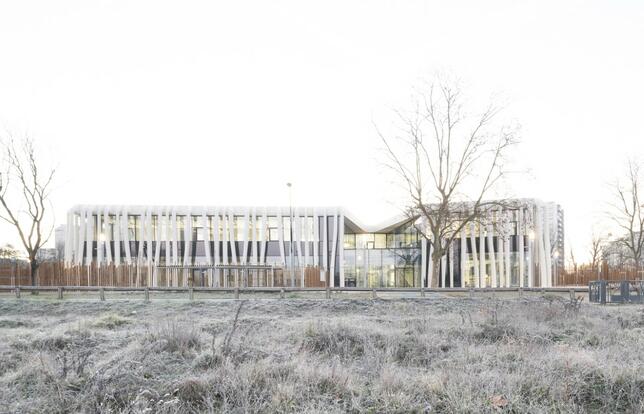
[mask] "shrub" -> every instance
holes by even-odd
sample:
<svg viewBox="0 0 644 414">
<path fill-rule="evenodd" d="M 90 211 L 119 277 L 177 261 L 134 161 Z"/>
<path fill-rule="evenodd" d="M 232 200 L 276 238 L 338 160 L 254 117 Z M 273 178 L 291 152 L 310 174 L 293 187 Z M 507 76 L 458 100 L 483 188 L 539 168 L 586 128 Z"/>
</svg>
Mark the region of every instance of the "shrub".
<svg viewBox="0 0 644 414">
<path fill-rule="evenodd" d="M 12 329 L 24 327 L 33 327 L 34 325 L 33 323 L 28 321 L 15 320 L 3 319 L 5 320 L 0 320 L 0 328 Z"/>
<path fill-rule="evenodd" d="M 155 343 L 159 350 L 184 355 L 195 349 L 199 349 L 201 345 L 200 335 L 198 330 L 193 326 L 186 327 L 181 325 L 176 321 L 172 321 L 158 327 L 156 332 L 148 333 L 147 338 L 147 342 Z"/>
<path fill-rule="evenodd" d="M 392 354 L 394 361 L 405 365 L 420 366 L 429 366 L 431 361 L 430 354 L 432 351 L 428 346 L 428 344 L 419 337 L 419 335 L 412 333 L 407 333 L 399 337 L 395 338 L 392 347 Z"/>
<path fill-rule="evenodd" d="M 337 355 L 341 357 L 349 358 L 362 356 L 365 352 L 365 338 L 354 328 L 350 328 L 344 325 L 331 326 L 327 325 L 321 325 L 313 326 L 312 324 L 307 327 L 303 337 L 303 347 L 311 352 L 328 355 Z"/>
<path fill-rule="evenodd" d="M 483 323 L 478 331 L 474 335 L 475 339 L 480 342 L 491 342 L 489 343 L 499 342 L 505 340 L 509 338 L 513 338 L 517 336 L 517 329 L 513 326 L 506 323 L 495 324 L 489 323 Z"/>
<path fill-rule="evenodd" d="M 217 352 L 207 352 L 201 354 L 195 358 L 193 365 L 194 368 L 201 370 L 206 370 L 214 368 L 222 364 L 224 358 Z"/>
<path fill-rule="evenodd" d="M 188 378 L 181 382 L 176 390 L 176 394 L 179 399 L 191 406 L 198 407 L 203 405 L 207 391 L 207 387 L 200 379 L 194 378 Z"/>
<path fill-rule="evenodd" d="M 101 318 L 95 322 L 92 326 L 98 328 L 103 328 L 113 330 L 122 326 L 130 324 L 132 322 L 128 319 L 115 314 L 110 314 Z"/>
</svg>

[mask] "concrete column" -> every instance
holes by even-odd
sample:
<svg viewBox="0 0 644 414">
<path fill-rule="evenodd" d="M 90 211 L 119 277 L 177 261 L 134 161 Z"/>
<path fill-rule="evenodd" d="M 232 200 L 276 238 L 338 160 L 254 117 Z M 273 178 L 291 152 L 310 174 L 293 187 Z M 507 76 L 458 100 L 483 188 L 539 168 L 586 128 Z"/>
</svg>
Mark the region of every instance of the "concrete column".
<svg viewBox="0 0 644 414">
<path fill-rule="evenodd" d="M 344 260 L 344 213 L 340 210 L 338 232 L 339 230 L 339 241 L 338 246 L 339 258 L 340 270 L 339 268 L 340 283 L 341 287 L 345 287 L 344 270 L 343 262 Z"/>
<path fill-rule="evenodd" d="M 121 235 L 120 237 L 121 230 L 120 213 L 118 209 L 114 210 L 113 237 L 114 244 L 113 255 L 113 261 L 116 266 L 120 266 L 121 257 L 120 253 L 121 253 L 120 249 L 121 243 Z"/>
<path fill-rule="evenodd" d="M 449 248 L 449 264 L 450 262 L 449 269 L 449 287 L 454 287 L 454 263 L 455 259 L 454 254 L 454 249 L 453 245 L 454 241 L 453 240 L 450 244 Z"/>
<path fill-rule="evenodd" d="M 318 267 L 319 265 L 319 244 L 320 240 L 319 229 L 319 219 L 315 208 L 313 211 L 313 266 Z"/>
<path fill-rule="evenodd" d="M 494 228 L 495 224 L 493 220 L 493 216 L 492 213 L 487 213 L 487 241 L 489 248 L 489 256 L 491 264 L 491 286 L 495 288 L 498 287 L 498 281 L 496 261 L 496 251 L 494 248 Z"/>
<path fill-rule="evenodd" d="M 334 287 L 335 262 L 337 245 L 338 243 L 338 215 L 336 210 L 333 215 L 333 223 L 334 221 L 332 238 L 331 255 L 330 272 L 329 276 L 330 286 Z M 341 280 L 340 288 L 345 286 L 342 284 L 343 280 Z M 339 264 L 342 266 L 342 263 Z"/>
<path fill-rule="evenodd" d="M 477 247 L 476 229 L 475 223 L 470 223 L 470 239 L 472 247 L 472 253 L 474 273 L 474 287 L 477 288 L 480 286 L 480 272 Z"/>
<path fill-rule="evenodd" d="M 322 266 L 323 272 L 322 277 L 323 275 L 324 280 L 330 280 L 327 282 L 327 286 L 333 286 L 329 282 L 332 280 L 328 278 L 328 268 L 329 270 L 328 261 L 329 248 L 328 243 L 327 222 L 328 218 L 325 211 L 325 213 L 323 216 L 323 226 L 322 231 L 323 229 L 322 258 L 323 261 Z"/>
<path fill-rule="evenodd" d="M 460 271 L 461 287 L 464 287 L 464 279 L 466 271 L 467 246 L 464 226 L 461 230 L 460 245 L 461 246 L 460 253 Z"/>
<path fill-rule="evenodd" d="M 219 210 L 215 208 L 212 220 L 213 222 L 213 238 L 214 242 L 213 257 L 213 264 L 216 266 L 220 264 L 220 235 L 219 231 L 220 225 L 220 221 Z M 214 271 L 214 286 L 219 288 L 220 284 L 220 270 L 216 268 Z"/>
<path fill-rule="evenodd" d="M 421 235 L 421 286 L 428 286 L 427 267 L 427 241 L 425 237 Z"/>
<path fill-rule="evenodd" d="M 485 280 L 486 272 L 485 244 L 484 226 L 483 223 L 479 223 L 479 235 L 478 239 L 479 245 L 479 287 L 487 287 L 487 281 Z"/>
<path fill-rule="evenodd" d="M 525 224 L 524 222 L 523 205 L 518 208 L 517 229 L 519 256 L 519 287 L 524 287 L 524 268 L 525 264 L 524 245 Z"/>
</svg>

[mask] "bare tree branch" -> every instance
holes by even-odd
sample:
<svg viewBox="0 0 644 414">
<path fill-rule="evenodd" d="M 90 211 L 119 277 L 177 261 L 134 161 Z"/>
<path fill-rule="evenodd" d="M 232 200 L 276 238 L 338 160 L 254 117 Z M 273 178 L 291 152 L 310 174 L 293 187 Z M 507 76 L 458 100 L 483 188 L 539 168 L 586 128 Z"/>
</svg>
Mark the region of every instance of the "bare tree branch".
<svg viewBox="0 0 644 414">
<path fill-rule="evenodd" d="M 495 202 L 484 202 L 485 198 L 507 173 L 504 167 L 504 157 L 517 142 L 515 130 L 506 126 L 494 132 L 491 121 L 499 114 L 499 109 L 491 104 L 478 116 L 465 116 L 462 111 L 463 97 L 458 84 L 443 81 L 439 79 L 428 86 L 426 92 L 419 91 L 417 101 L 423 102 L 422 106 L 416 103 L 410 112 L 394 111 L 404 127 L 405 137 L 387 137 L 376 127 L 378 135 L 384 144 L 386 152 L 385 166 L 394 171 L 404 184 L 408 194 L 408 205 L 405 211 L 420 234 L 433 242 L 432 260 L 433 264 L 432 286 L 437 285 L 439 264 L 451 244 L 468 224 L 474 222 L 484 222 L 491 211 L 504 204 L 503 200 Z M 463 196 L 467 192 L 475 194 L 473 198 Z M 424 137 L 431 137 L 427 142 Z"/>
<path fill-rule="evenodd" d="M 27 253 L 30 263 L 32 285 L 36 284 L 36 272 L 38 267 L 37 254 L 44 244 L 50 239 L 54 226 L 45 223 L 53 210 L 49 199 L 50 193 L 50 187 L 54 180 L 55 174 L 55 168 L 43 174 L 40 170 L 35 148 L 33 141 L 28 137 L 21 140 L 18 146 L 14 138 L 10 137 L 5 141 L 0 143 L 4 154 L 4 159 L 7 165 L 6 173 L 0 173 L 0 201 L 1 211 L 0 218 L 7 222 L 16 228 L 22 244 Z M 13 182 L 14 191 L 8 191 Z"/>
<path fill-rule="evenodd" d="M 613 190 L 616 201 L 609 204 L 611 208 L 608 214 L 612 221 L 624 232 L 624 236 L 618 239 L 618 243 L 625 247 L 629 253 L 629 259 L 638 271 L 642 264 L 642 258 L 644 251 L 644 199 L 640 199 L 639 188 L 643 178 L 641 172 L 642 164 L 633 159 L 628 159 L 626 167 L 626 179 L 621 181 L 617 179 L 612 185 Z"/>
</svg>

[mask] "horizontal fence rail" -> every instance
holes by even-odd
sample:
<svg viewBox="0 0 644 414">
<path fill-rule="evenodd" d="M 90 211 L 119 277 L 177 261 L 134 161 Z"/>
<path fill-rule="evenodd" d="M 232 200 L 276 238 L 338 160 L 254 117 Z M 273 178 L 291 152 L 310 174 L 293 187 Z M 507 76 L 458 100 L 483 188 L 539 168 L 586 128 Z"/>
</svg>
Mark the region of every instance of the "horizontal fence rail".
<svg viewBox="0 0 644 414">
<path fill-rule="evenodd" d="M 309 292 L 326 292 L 326 298 L 330 299 L 332 293 L 351 292 L 358 292 L 371 293 L 371 297 L 375 299 L 378 293 L 416 293 L 421 297 L 425 297 L 427 293 L 469 293 L 470 297 L 477 293 L 492 293 L 515 292 L 521 296 L 525 293 L 533 292 L 542 294 L 549 293 L 568 293 L 572 296 L 576 293 L 586 293 L 590 289 L 586 287 L 523 288 L 370 288 L 348 287 L 262 287 L 128 287 L 106 286 L 13 286 L 0 285 L 0 292 L 14 292 L 19 299 L 21 292 L 58 292 L 58 299 L 63 299 L 63 292 L 92 292 L 99 293 L 101 300 L 105 300 L 105 292 L 138 293 L 144 293 L 146 302 L 150 299 L 149 294 L 154 292 L 169 293 L 187 293 L 190 300 L 194 300 L 194 293 L 233 293 L 236 300 L 240 298 L 240 294 L 263 293 L 280 293 L 280 298 L 284 298 L 286 293 Z"/>
<path fill-rule="evenodd" d="M 69 287 L 80 286 L 91 287 L 95 286 L 130 287 L 142 288 L 146 287 L 216 287 L 229 288 L 238 285 L 242 287 L 271 287 L 326 288 L 328 276 L 319 266 L 305 266 L 288 269 L 273 265 L 199 265 L 172 265 L 158 266 L 135 263 L 117 265 L 92 263 L 85 265 L 68 265 L 60 261 L 42 262 L 38 268 L 35 286 Z M 625 266 L 619 267 L 605 267 L 590 269 L 580 267 L 573 271 L 561 269 L 553 273 L 553 287 L 582 286 L 587 288 L 590 282 L 601 280 L 620 282 L 644 279 L 644 269 Z M 7 262 L 0 262 L 0 286 L 31 286 L 29 263 L 21 261 Z M 415 281 L 415 286 L 404 287 L 411 289 L 420 289 L 419 281 Z M 372 285 L 363 289 L 373 289 Z"/>
</svg>

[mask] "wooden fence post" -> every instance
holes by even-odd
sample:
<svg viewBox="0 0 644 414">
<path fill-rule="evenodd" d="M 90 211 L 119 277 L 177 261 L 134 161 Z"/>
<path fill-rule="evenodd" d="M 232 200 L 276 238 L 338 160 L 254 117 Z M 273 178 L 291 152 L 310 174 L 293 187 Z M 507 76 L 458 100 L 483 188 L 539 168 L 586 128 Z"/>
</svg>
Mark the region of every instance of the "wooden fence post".
<svg viewBox="0 0 644 414">
<path fill-rule="evenodd" d="M 104 288 L 101 288 L 99 291 L 100 302 L 101 301 L 105 301 L 105 293 Z"/>
<path fill-rule="evenodd" d="M 145 301 L 148 302 L 150 301 L 150 298 L 149 289 L 150 288 L 146 287 L 144 293 L 145 291 Z"/>
<path fill-rule="evenodd" d="M 372 289 L 372 299 L 377 299 L 376 289 Z"/>
<path fill-rule="evenodd" d="M 519 292 L 519 296 L 522 297 L 523 297 L 523 288 L 521 287 L 519 287 L 518 292 Z"/>
<path fill-rule="evenodd" d="M 425 288 L 423 287 L 421 287 L 420 292 L 421 297 L 425 297 L 426 296 L 425 292 Z"/>
<path fill-rule="evenodd" d="M 283 288 L 281 289 L 280 290 L 280 299 L 284 299 L 285 297 L 285 292 Z"/>
<path fill-rule="evenodd" d="M 237 285 L 234 290 L 234 297 L 237 301 L 239 298 L 239 288 Z"/>
<path fill-rule="evenodd" d="M 58 287 L 57 292 L 58 290 L 58 299 L 61 300 L 63 299 L 63 287 Z"/>
<path fill-rule="evenodd" d="M 193 301 L 194 299 L 194 289 L 195 288 L 191 287 L 189 289 L 189 297 L 190 301 Z"/>
<path fill-rule="evenodd" d="M 17 287 L 15 290 L 16 298 L 20 299 L 20 287 Z"/>
<path fill-rule="evenodd" d="M 469 290 L 469 297 L 472 298 L 474 297 L 474 290 L 475 289 L 471 288 Z"/>
<path fill-rule="evenodd" d="M 325 293 L 326 299 L 331 299 L 331 292 L 330 287 L 327 286 L 325 290 Z"/>
</svg>

